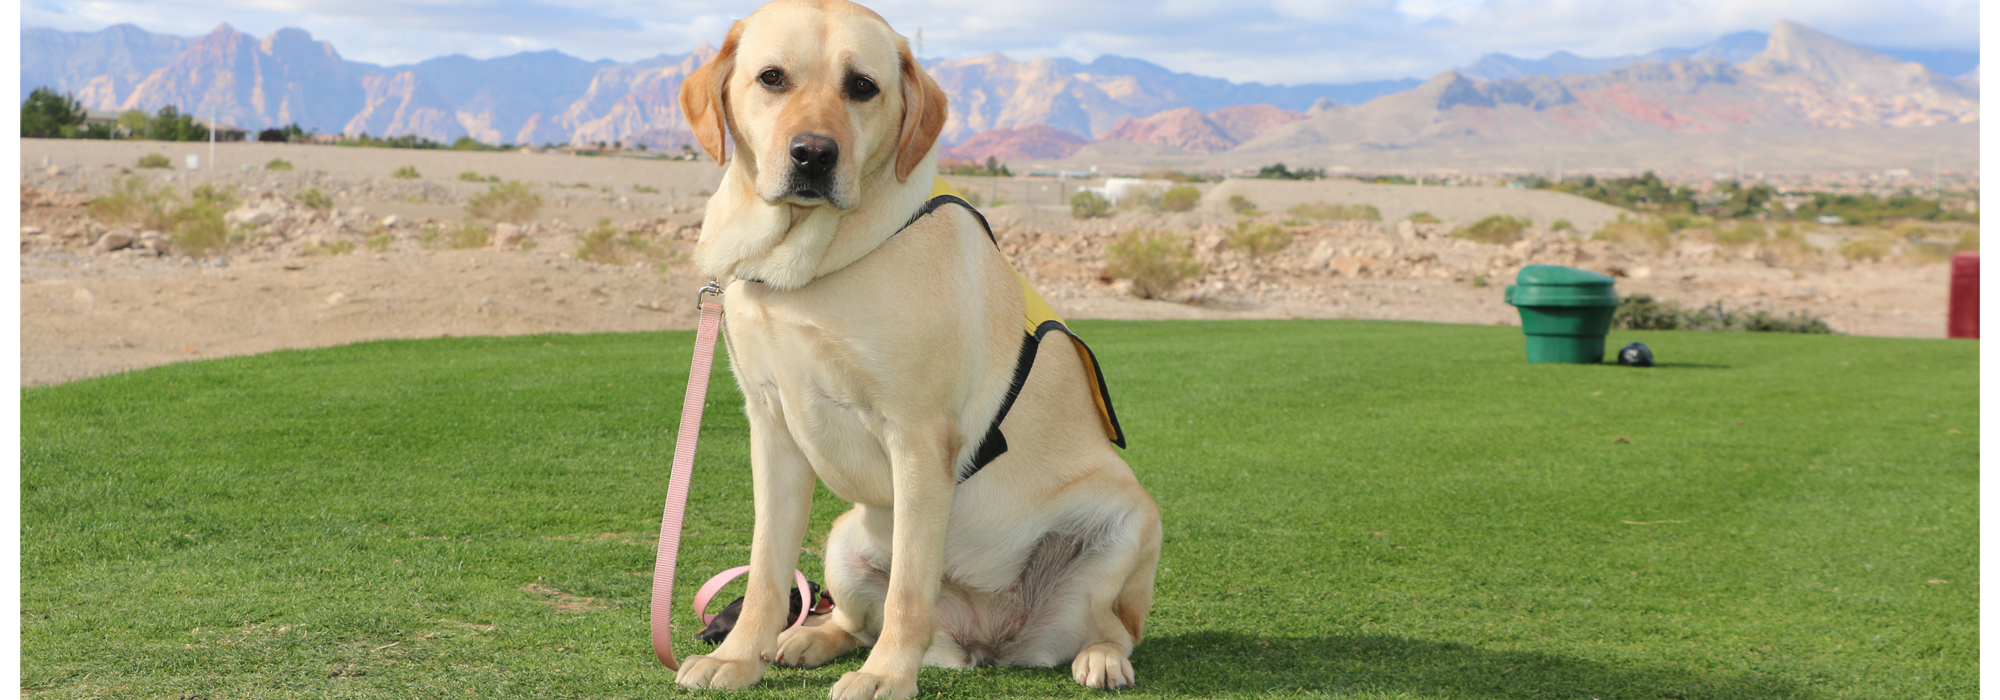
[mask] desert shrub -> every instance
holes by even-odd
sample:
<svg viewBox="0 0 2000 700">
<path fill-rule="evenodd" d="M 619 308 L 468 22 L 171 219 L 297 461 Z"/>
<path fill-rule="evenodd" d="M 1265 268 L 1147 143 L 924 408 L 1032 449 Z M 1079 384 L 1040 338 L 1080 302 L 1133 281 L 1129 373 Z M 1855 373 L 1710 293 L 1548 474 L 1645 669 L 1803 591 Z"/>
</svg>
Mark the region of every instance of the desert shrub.
<svg viewBox="0 0 2000 700">
<path fill-rule="evenodd" d="M 313 244 L 306 246 L 301 253 L 307 256 L 318 256 L 322 255 L 333 256 L 343 255 L 352 252 L 355 248 L 355 243 L 348 240 L 339 240 L 325 245 Z"/>
<path fill-rule="evenodd" d="M 471 249 L 487 247 L 492 241 L 492 231 L 476 221 L 466 221 L 449 229 L 445 234 L 445 242 L 451 249 Z"/>
<path fill-rule="evenodd" d="M 292 163 L 281 158 L 274 158 L 263 167 L 268 171 L 293 171 L 294 167 Z"/>
<path fill-rule="evenodd" d="M 1249 219 L 1240 219 L 1234 229 L 1229 232 L 1228 237 L 1230 247 L 1243 251 L 1253 257 L 1259 257 L 1286 248 L 1292 241 L 1292 235 L 1277 224 L 1266 224 L 1254 227 Z"/>
<path fill-rule="evenodd" d="M 391 176 L 396 179 L 419 179 L 421 176 L 416 168 L 410 165 L 404 165 L 392 172 Z"/>
<path fill-rule="evenodd" d="M 1878 237 L 1867 237 L 1847 241 L 1841 244 L 1837 250 L 1842 257 L 1851 262 L 1872 261 L 1878 261 L 1887 257 L 1891 249 L 1891 241 Z"/>
<path fill-rule="evenodd" d="M 1797 227 L 1789 224 L 1778 227 L 1767 240 L 1760 243 L 1757 257 L 1761 261 L 1771 265 L 1786 264 L 1800 264 L 1813 258 L 1819 253 L 1804 237 Z"/>
<path fill-rule="evenodd" d="M 384 253 L 389 251 L 393 242 L 393 235 L 386 233 L 380 233 L 367 238 L 366 243 L 368 250 L 375 253 Z"/>
<path fill-rule="evenodd" d="M 1086 219 L 1106 216 L 1110 213 L 1111 205 L 1108 199 L 1094 191 L 1082 190 L 1072 196 L 1070 203 L 1073 217 L 1079 219 Z"/>
<path fill-rule="evenodd" d="M 457 177 L 458 181 L 471 182 L 479 182 L 488 183 L 499 182 L 498 176 L 484 175 L 470 170 L 459 173 Z"/>
<path fill-rule="evenodd" d="M 487 192 L 470 198 L 465 206 L 468 216 L 476 220 L 522 224 L 529 222 L 535 217 L 543 203 L 539 195 L 534 194 L 527 185 L 517 180 L 491 186 Z"/>
<path fill-rule="evenodd" d="M 153 190 L 141 176 L 133 176 L 114 183 L 113 188 L 108 194 L 91 200 L 86 206 L 92 217 L 103 222 L 130 224 L 152 229 L 163 229 L 167 227 L 169 214 L 177 201 L 172 190 Z"/>
<path fill-rule="evenodd" d="M 1673 235 L 1665 223 L 1656 219 L 1630 219 L 1621 213 L 1617 220 L 1609 223 L 1595 235 L 1595 239 L 1620 244 L 1637 244 L 1646 245 L 1656 250 L 1664 250 L 1671 247 L 1673 242 Z"/>
<path fill-rule="evenodd" d="M 1550 231 L 1575 231 L 1573 223 L 1566 219 L 1556 219 L 1550 226 Z"/>
<path fill-rule="evenodd" d="M 297 193 L 293 197 L 298 203 L 316 211 L 324 212 L 332 208 L 333 202 L 331 197 L 315 187 L 310 187 Z"/>
<path fill-rule="evenodd" d="M 1257 208 L 1254 202 L 1251 201 L 1242 195 L 1238 194 L 1230 197 L 1227 202 L 1232 212 L 1241 215 L 1253 215 L 1257 213 Z"/>
<path fill-rule="evenodd" d="M 1324 169 L 1316 169 L 1302 168 L 1295 170 L 1288 169 L 1283 163 L 1279 163 L 1262 167 L 1256 177 L 1260 179 L 1307 180 L 1317 180 L 1324 177 Z"/>
<path fill-rule="evenodd" d="M 621 266 L 643 261 L 663 261 L 670 257 L 667 252 L 654 243 L 636 234 L 621 235 L 609 218 L 600 218 L 594 228 L 578 237 L 578 246 L 573 254 L 574 259 Z"/>
<path fill-rule="evenodd" d="M 1287 210 L 1288 214 L 1305 219 L 1328 221 L 1344 221 L 1348 220 L 1381 221 L 1381 216 L 1376 207 L 1367 204 L 1345 205 L 1336 205 L 1323 202 L 1315 202 L 1310 204 L 1299 204 Z"/>
<path fill-rule="evenodd" d="M 1767 236 L 1767 232 L 1763 225 L 1755 222 L 1746 220 L 1737 222 L 1733 227 L 1718 227 L 1713 234 L 1717 243 L 1727 246 L 1737 247 L 1762 242 Z"/>
<path fill-rule="evenodd" d="M 1440 223 L 1440 219 L 1426 211 L 1419 211 L 1409 215 L 1408 220 L 1414 223 L 1427 224 L 1431 224 Z"/>
<path fill-rule="evenodd" d="M 1199 174 L 1192 174 L 1169 168 L 1154 168 L 1145 172 L 1141 177 L 1145 179 L 1166 180 L 1177 183 L 1220 182 L 1223 178 L 1219 176 L 1207 176 Z"/>
<path fill-rule="evenodd" d="M 1954 252 L 1975 252 L 1979 251 L 1979 233 L 1976 229 L 1961 233 L 1953 247 Z"/>
<path fill-rule="evenodd" d="M 656 194 L 660 193 L 658 189 L 647 185 L 639 184 L 635 184 L 633 187 L 634 192 L 645 194 Z"/>
<path fill-rule="evenodd" d="M 1515 242 L 1521 240 L 1523 232 L 1531 225 L 1531 220 L 1496 214 L 1482 219 L 1471 226 L 1454 232 L 1454 236 L 1491 244 L 1502 244 Z"/>
<path fill-rule="evenodd" d="M 418 235 L 419 246 L 427 250 L 434 250 L 438 248 L 443 234 L 444 226 L 434 223 L 428 223 L 420 227 Z"/>
<path fill-rule="evenodd" d="M 1813 334 L 1832 334 L 1832 329 L 1823 319 L 1801 312 L 1793 312 L 1781 317 L 1763 309 L 1748 312 L 1727 310 L 1719 301 L 1691 311 L 1676 303 L 1657 300 L 1647 294 L 1640 293 L 1622 297 L 1611 321 L 1615 327 L 1633 330 L 1673 330 L 1779 332 Z"/>
<path fill-rule="evenodd" d="M 137 167 L 142 168 L 172 169 L 172 164 L 170 158 L 158 153 L 148 153 L 140 157 L 137 162 Z"/>
<path fill-rule="evenodd" d="M 1123 234 L 1107 249 L 1108 271 L 1113 277 L 1130 280 L 1132 292 L 1139 297 L 1150 299 L 1160 297 L 1184 281 L 1200 274 L 1203 266 L 1195 259 L 1193 251 L 1184 237 L 1163 231 L 1133 230 Z"/>
<path fill-rule="evenodd" d="M 1184 212 L 1192 210 L 1199 201 L 1201 194 L 1197 188 L 1185 186 L 1168 189 L 1161 197 L 1160 207 L 1166 211 L 1173 212 Z"/>
<path fill-rule="evenodd" d="M 202 257 L 225 248 L 233 241 L 230 229 L 224 219 L 224 213 L 234 207 L 236 199 L 233 188 L 216 188 L 211 185 L 202 185 L 192 190 L 190 202 L 174 210 L 168 217 L 167 232 L 177 249 L 196 257 Z"/>
<path fill-rule="evenodd" d="M 1697 228 L 1710 229 L 1714 226 L 1715 220 L 1711 217 L 1680 213 L 1670 213 L 1661 218 L 1669 233 L 1676 233 L 1682 230 Z"/>
</svg>

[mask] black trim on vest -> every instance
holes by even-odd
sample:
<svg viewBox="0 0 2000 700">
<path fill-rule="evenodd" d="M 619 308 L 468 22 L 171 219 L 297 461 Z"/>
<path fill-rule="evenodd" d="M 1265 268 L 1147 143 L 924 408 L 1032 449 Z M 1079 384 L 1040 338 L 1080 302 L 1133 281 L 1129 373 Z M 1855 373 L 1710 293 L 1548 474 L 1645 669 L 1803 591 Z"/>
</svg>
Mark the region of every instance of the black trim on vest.
<svg viewBox="0 0 2000 700">
<path fill-rule="evenodd" d="M 1126 448 L 1125 436 L 1112 407 L 1110 395 L 1094 354 L 1085 343 L 1060 321 L 1048 320 L 1040 324 L 1032 334 L 1025 333 L 1009 387 L 985 435 L 973 454 L 971 462 L 957 471 L 956 482 L 961 484 L 1010 449 L 1000 426 L 1013 406 L 1032 371 L 1042 337 L 1053 331 L 1060 331 L 1069 336 L 1089 359 L 1090 366 L 1085 369 L 1092 374 L 1098 397 L 1102 398 L 1104 411 L 1115 435 L 1111 441 L 1120 448 Z M 997 238 L 987 220 L 977 208 L 958 196 L 946 194 L 931 198 L 897 232 L 902 231 L 946 204 L 959 204 L 975 217 L 992 242 L 997 246 Z"/>
</svg>

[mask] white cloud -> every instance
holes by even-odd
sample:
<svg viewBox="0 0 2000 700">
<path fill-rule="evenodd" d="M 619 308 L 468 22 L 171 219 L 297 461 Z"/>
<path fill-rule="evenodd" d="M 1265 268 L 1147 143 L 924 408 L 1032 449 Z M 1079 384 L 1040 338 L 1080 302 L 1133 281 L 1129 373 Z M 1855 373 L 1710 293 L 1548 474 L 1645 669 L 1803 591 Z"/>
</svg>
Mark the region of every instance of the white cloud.
<svg viewBox="0 0 2000 700">
<path fill-rule="evenodd" d="M 1766 31 L 1782 17 L 1864 45 L 1972 49 L 1978 43 L 1977 0 L 1913 0 L 1893 4 L 1870 0 L 1657 0 L 1634 2 L 1591 0 L 1152 0 L 1137 3 L 1106 0 L 879 0 L 868 3 L 907 36 L 923 29 L 927 56 L 951 58 L 1000 51 L 1020 59 L 1061 56 L 1087 61 L 1104 52 L 1139 58 L 1185 72 L 1266 83 L 1337 82 L 1428 76 L 1497 50 L 1535 59 L 1559 49 L 1594 57 L 1638 53 L 1666 46 L 1695 46 L 1732 31 Z M 21 6 L 22 25 L 88 31 L 124 21 L 179 36 L 199 35 L 224 22 L 257 36 L 295 25 L 330 43 L 351 60 L 394 65 L 457 52 L 486 59 L 525 50 L 555 49 L 587 59 L 635 60 L 719 42 L 731 20 L 753 11 L 760 3 L 705 0 L 32 0 Z"/>
</svg>

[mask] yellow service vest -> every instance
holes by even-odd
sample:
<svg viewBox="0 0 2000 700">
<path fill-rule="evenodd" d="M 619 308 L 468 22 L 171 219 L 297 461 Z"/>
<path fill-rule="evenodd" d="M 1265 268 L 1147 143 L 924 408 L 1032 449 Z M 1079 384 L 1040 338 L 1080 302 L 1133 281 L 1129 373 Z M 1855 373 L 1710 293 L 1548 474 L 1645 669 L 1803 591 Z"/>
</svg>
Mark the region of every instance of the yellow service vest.
<svg viewBox="0 0 2000 700">
<path fill-rule="evenodd" d="M 1008 446 L 1000 426 L 1030 374 L 1042 337 L 1053 331 L 1061 331 L 1073 339 L 1081 360 L 1090 373 L 1092 393 L 1107 439 L 1122 448 L 1126 446 L 1125 437 L 1115 415 L 1101 369 L 1092 352 L 1083 341 L 1070 330 L 1048 302 L 1039 295 L 1016 269 L 1024 301 L 1024 338 L 1012 381 L 1000 407 L 970 464 L 959 467 L 958 481 L 962 482 L 1006 451 Z M 935 177 L 929 200 L 912 220 L 911 224 L 945 204 L 957 204 L 966 208 L 977 220 L 997 247 L 997 238 L 982 214 L 941 177 Z"/>
</svg>

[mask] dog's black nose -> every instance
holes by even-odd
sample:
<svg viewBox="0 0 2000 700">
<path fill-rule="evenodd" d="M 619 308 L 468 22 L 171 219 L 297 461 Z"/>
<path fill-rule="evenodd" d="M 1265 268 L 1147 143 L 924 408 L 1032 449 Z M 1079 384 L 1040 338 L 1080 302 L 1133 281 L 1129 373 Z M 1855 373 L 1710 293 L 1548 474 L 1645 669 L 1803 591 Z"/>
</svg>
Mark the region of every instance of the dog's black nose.
<svg viewBox="0 0 2000 700">
<path fill-rule="evenodd" d="M 790 143 L 790 155 L 799 173 L 808 177 L 819 177 L 831 172 L 837 163 L 839 152 L 837 142 L 828 137 L 811 134 L 801 134 L 793 138 Z"/>
</svg>

